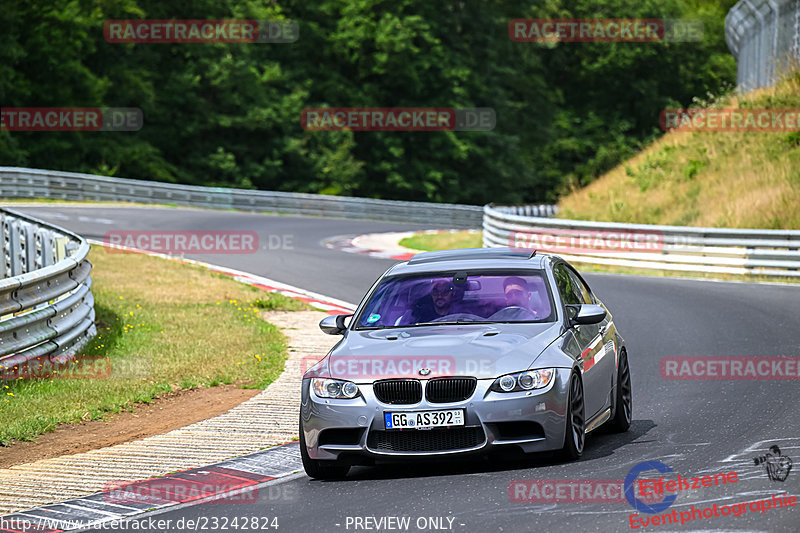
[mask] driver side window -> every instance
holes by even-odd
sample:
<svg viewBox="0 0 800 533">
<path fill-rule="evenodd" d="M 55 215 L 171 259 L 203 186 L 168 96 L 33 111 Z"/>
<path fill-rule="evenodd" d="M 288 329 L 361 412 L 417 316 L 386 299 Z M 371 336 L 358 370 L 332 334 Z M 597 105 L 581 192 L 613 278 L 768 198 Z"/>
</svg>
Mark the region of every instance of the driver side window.
<svg viewBox="0 0 800 533">
<path fill-rule="evenodd" d="M 586 285 L 576 273 L 570 269 L 566 269 L 568 275 L 572 282 L 572 287 L 579 302 L 577 303 L 593 304 L 594 302 L 589 289 Z"/>
<path fill-rule="evenodd" d="M 556 265 L 553 271 L 553 275 L 555 275 L 558 292 L 561 296 L 561 299 L 567 307 L 567 315 L 571 320 L 576 311 L 576 308 L 568 306 L 581 304 L 581 301 L 574 287 L 574 283 L 568 272 L 566 267 L 563 265 Z"/>
<path fill-rule="evenodd" d="M 570 274 L 565 266 L 559 263 L 554 269 L 554 275 L 556 280 L 559 293 L 565 305 L 578 305 L 583 303 L 580 294 L 580 290 L 575 287 L 574 278 Z"/>
<path fill-rule="evenodd" d="M 567 307 L 567 315 L 571 320 L 577 314 L 578 306 L 584 304 L 593 304 L 594 300 L 589 289 L 572 269 L 563 264 L 558 264 L 554 269 L 554 274 L 559 292 L 564 303 Z"/>
</svg>

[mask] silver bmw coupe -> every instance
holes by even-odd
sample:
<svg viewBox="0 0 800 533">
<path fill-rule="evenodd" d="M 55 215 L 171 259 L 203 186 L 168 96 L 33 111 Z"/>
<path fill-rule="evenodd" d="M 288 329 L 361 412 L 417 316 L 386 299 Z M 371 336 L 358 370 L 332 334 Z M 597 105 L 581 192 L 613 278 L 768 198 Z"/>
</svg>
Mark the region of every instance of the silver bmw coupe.
<svg viewBox="0 0 800 533">
<path fill-rule="evenodd" d="M 585 435 L 602 426 L 621 432 L 630 428 L 632 411 L 631 379 L 625 344 L 606 308 L 575 269 L 558 256 L 508 248 L 488 248 L 421 253 L 389 269 L 375 282 L 353 315 L 329 316 L 319 324 L 324 333 L 343 336 L 338 345 L 303 375 L 300 420 L 300 448 L 306 474 L 317 479 L 343 478 L 352 465 L 477 453 L 513 448 L 526 453 L 559 450 L 568 460 L 582 457 Z"/>
</svg>

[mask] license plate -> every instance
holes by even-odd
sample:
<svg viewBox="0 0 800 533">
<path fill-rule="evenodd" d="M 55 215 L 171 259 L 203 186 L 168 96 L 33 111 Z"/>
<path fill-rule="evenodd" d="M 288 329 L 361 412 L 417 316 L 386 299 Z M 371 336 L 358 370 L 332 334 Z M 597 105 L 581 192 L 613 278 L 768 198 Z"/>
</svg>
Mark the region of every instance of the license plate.
<svg viewBox="0 0 800 533">
<path fill-rule="evenodd" d="M 384 412 L 385 429 L 424 429 L 436 427 L 455 426 L 464 426 L 464 411 L 461 409 L 453 410 L 419 411 L 393 412 Z"/>
</svg>

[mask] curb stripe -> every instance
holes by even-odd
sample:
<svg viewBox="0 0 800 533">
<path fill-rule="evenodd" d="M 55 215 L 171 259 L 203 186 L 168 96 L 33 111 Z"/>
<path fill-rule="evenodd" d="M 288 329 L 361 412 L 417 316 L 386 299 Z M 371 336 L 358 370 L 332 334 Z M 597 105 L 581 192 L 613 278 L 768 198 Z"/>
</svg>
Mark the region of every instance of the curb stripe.
<svg viewBox="0 0 800 533">
<path fill-rule="evenodd" d="M 0 533 L 56 533 L 97 526 L 101 523 L 129 518 L 139 514 L 177 505 L 207 499 L 224 504 L 226 499 L 251 492 L 262 483 L 289 475 L 302 468 L 298 443 L 294 441 L 273 448 L 206 466 L 187 470 L 166 476 L 153 478 L 124 485 L 87 496 L 11 514 L 1 517 L 8 522 L 14 520 L 28 520 L 34 528 L 29 530 L 0 529 Z M 187 477 L 196 475 L 207 476 L 211 474 L 241 480 L 239 485 L 226 486 L 216 492 L 204 490 L 202 494 L 171 500 L 155 493 L 173 494 L 168 490 L 151 488 L 145 484 L 159 485 L 169 478 L 180 482 L 203 483 Z M 133 486 L 137 487 L 136 498 L 152 496 L 155 500 L 129 503 L 142 507 L 127 507 L 107 500 L 127 497 L 119 492 Z M 94 508 L 91 504 L 130 509 L 126 512 L 113 512 Z M 46 529 L 45 525 L 61 524 L 65 529 Z M 66 507 L 82 512 L 73 514 L 60 510 Z M 231 504 L 256 503 L 231 500 Z M 149 496 L 140 492 L 142 488 L 150 490 Z M 71 527 L 81 520 L 86 520 L 77 527 Z M 64 515 L 70 518 L 59 518 Z M 96 517 L 104 514 L 103 518 Z"/>
</svg>

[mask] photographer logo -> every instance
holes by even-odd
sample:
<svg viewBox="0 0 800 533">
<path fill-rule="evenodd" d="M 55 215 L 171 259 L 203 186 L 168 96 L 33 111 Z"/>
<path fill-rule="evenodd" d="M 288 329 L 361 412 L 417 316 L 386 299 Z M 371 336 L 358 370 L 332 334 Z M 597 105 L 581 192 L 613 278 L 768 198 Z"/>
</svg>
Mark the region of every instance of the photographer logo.
<svg viewBox="0 0 800 533">
<path fill-rule="evenodd" d="M 768 476 L 771 481 L 780 481 L 782 482 L 786 480 L 792 467 L 792 460 L 788 456 L 782 455 L 780 449 L 776 444 L 770 447 L 770 453 L 754 458 L 755 465 L 764 465 Z"/>
</svg>

